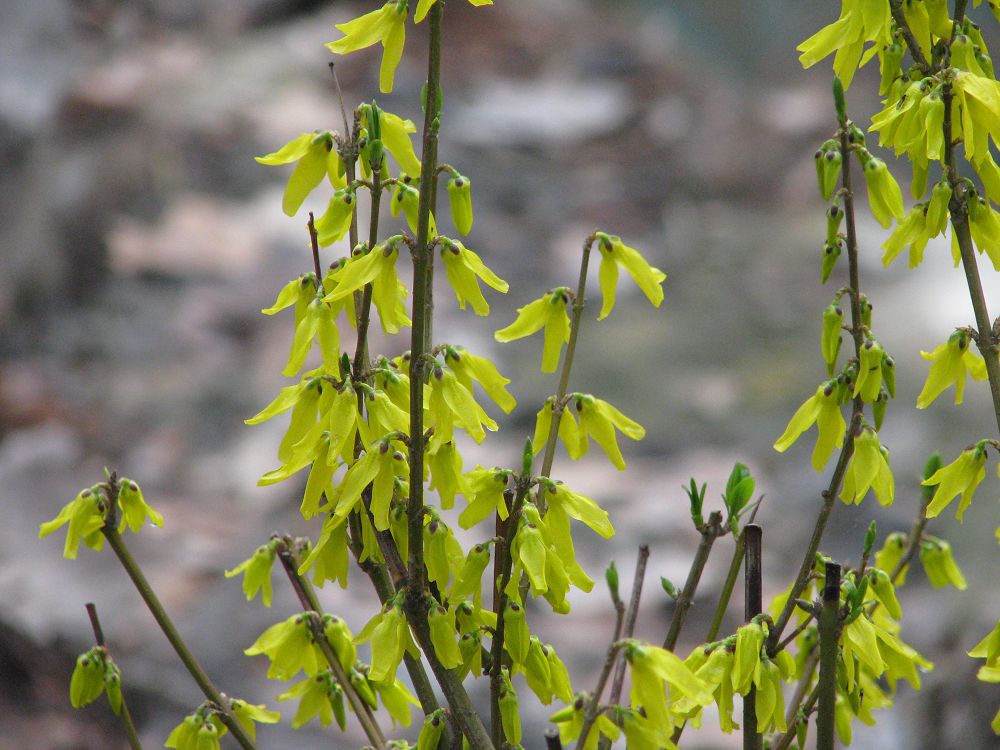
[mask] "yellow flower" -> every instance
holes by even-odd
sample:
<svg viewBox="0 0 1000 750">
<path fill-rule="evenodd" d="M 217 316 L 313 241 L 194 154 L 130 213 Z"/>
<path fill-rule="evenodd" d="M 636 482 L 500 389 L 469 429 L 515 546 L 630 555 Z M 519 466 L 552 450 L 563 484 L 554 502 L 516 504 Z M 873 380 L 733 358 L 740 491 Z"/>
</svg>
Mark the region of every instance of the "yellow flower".
<svg viewBox="0 0 1000 750">
<path fill-rule="evenodd" d="M 974 492 L 985 476 L 985 465 L 986 459 L 985 440 L 962 452 L 954 462 L 937 470 L 934 474 L 921 482 L 925 486 L 938 486 L 927 509 L 927 516 L 932 518 L 938 515 L 960 494 L 961 500 L 955 517 L 961 521 L 965 510 L 972 501 Z"/>
<path fill-rule="evenodd" d="M 257 162 L 266 165 L 281 165 L 298 162 L 286 185 L 282 205 L 283 211 L 289 216 L 293 216 L 311 191 L 327 176 L 333 188 L 344 188 L 346 184 L 344 174 L 344 166 L 341 161 L 331 131 L 319 131 L 314 133 L 304 133 L 284 145 L 277 151 L 255 158 Z"/>
<path fill-rule="evenodd" d="M 968 587 L 965 578 L 953 557 L 950 544 L 943 540 L 925 535 L 920 547 L 919 556 L 930 584 L 937 589 L 950 584 L 959 590 L 964 590 Z"/>
<path fill-rule="evenodd" d="M 872 212 L 877 221 L 885 228 L 890 228 L 893 218 L 904 219 L 904 207 L 901 191 L 898 184 L 889 171 L 884 161 L 875 157 L 870 157 L 864 164 L 864 174 L 868 190 L 869 204 Z"/>
<path fill-rule="evenodd" d="M 969 349 L 970 335 L 968 331 L 960 330 L 953 334 L 946 343 L 935 348 L 931 353 L 921 352 L 921 356 L 932 363 L 924 386 L 917 400 L 917 408 L 927 408 L 948 386 L 955 384 L 955 404 L 962 404 L 965 385 L 965 377 L 967 373 L 975 380 L 987 380 L 985 361 Z"/>
<path fill-rule="evenodd" d="M 888 452 L 880 443 L 876 434 L 872 429 L 866 426 L 854 440 L 854 450 L 843 481 L 840 497 L 846 504 L 859 504 L 871 488 L 875 490 L 876 497 L 881 505 L 887 506 L 892 504 L 894 497 L 894 479 L 887 460 Z"/>
<path fill-rule="evenodd" d="M 638 251 L 623 244 L 620 237 L 599 232 L 596 235 L 601 256 L 599 279 L 603 300 L 598 319 L 604 319 L 611 311 L 615 303 L 616 289 L 619 274 L 618 265 L 623 266 L 655 308 L 659 307 L 664 297 L 662 283 L 666 278 L 666 274 L 649 264 Z"/>
<path fill-rule="evenodd" d="M 395 70 L 401 58 L 405 39 L 405 24 L 407 12 L 407 0 L 390 0 L 381 8 L 342 24 L 337 24 L 336 28 L 345 35 L 341 38 L 325 45 L 331 51 L 337 54 L 346 54 L 382 42 L 383 54 L 380 70 L 380 92 L 389 94 L 392 90 Z"/>
<path fill-rule="evenodd" d="M 456 295 L 460 308 L 464 310 L 468 301 L 474 312 L 481 317 L 489 314 L 489 306 L 479 286 L 480 279 L 495 290 L 506 293 L 509 287 L 508 283 L 499 277 L 485 265 L 478 254 L 468 249 L 460 242 L 440 237 L 441 255 L 444 263 L 447 278 Z"/>
<path fill-rule="evenodd" d="M 837 21 L 825 27 L 808 39 L 798 45 L 797 50 L 802 53 L 799 59 L 804 68 L 808 68 L 836 51 L 833 67 L 836 74 L 842 81 L 845 89 L 849 87 L 856 69 L 876 52 L 882 54 L 883 48 L 891 43 L 891 17 L 889 5 L 879 0 L 843 0 L 840 17 Z M 862 57 L 865 42 L 875 42 L 874 46 Z"/>
<path fill-rule="evenodd" d="M 508 342 L 531 335 L 544 328 L 544 341 L 542 371 L 546 373 L 555 372 L 558 366 L 562 344 L 569 341 L 571 324 L 566 311 L 571 292 L 565 287 L 557 287 L 540 298 L 518 309 L 518 316 L 512 324 L 496 332 L 495 337 L 498 342 Z"/>
<path fill-rule="evenodd" d="M 625 463 L 617 443 L 616 430 L 633 440 L 642 440 L 645 436 L 645 429 L 640 425 L 623 414 L 611 404 L 588 394 L 579 394 L 576 399 L 576 407 L 579 417 L 580 426 L 587 435 L 583 438 L 584 450 L 586 452 L 586 436 L 592 437 L 602 448 L 614 466 L 620 470 L 625 470 Z"/>
<path fill-rule="evenodd" d="M 64 547 L 63 556 L 68 559 L 75 559 L 81 542 L 98 552 L 103 548 L 104 537 L 100 530 L 104 527 L 105 502 L 103 492 L 99 484 L 82 491 L 71 501 L 62 508 L 56 518 L 40 525 L 39 538 L 43 538 L 65 525 L 69 524 Z"/>
<path fill-rule="evenodd" d="M 833 379 L 821 384 L 813 395 L 794 413 L 781 437 L 774 443 L 774 449 L 783 453 L 815 422 L 818 428 L 818 437 L 812 456 L 812 466 L 817 471 L 821 471 L 829 459 L 835 447 L 840 448 L 847 427 L 839 405 L 837 381 Z"/>
</svg>

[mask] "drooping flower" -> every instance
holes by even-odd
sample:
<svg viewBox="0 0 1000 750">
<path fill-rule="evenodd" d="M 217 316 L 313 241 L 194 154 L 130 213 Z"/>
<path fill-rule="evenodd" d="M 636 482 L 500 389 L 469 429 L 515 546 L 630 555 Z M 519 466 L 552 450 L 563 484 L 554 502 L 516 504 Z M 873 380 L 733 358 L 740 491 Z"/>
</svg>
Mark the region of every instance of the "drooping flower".
<svg viewBox="0 0 1000 750">
<path fill-rule="evenodd" d="M 961 495 L 961 500 L 955 516 L 960 522 L 966 509 L 971 503 L 975 490 L 985 477 L 985 465 L 986 459 L 985 440 L 963 451 L 955 461 L 938 469 L 934 474 L 921 482 L 925 486 L 937 486 L 926 512 L 929 518 L 936 517 L 953 501 L 956 496 Z"/>
<path fill-rule="evenodd" d="M 244 573 L 243 588 L 247 601 L 252 600 L 260 590 L 262 602 L 265 607 L 270 607 L 272 598 L 271 570 L 275 557 L 275 539 L 257 548 L 252 556 L 238 565 L 234 569 L 225 571 L 225 576 L 229 578 Z"/>
<path fill-rule="evenodd" d="M 887 459 L 888 451 L 883 448 L 874 430 L 866 426 L 854 440 L 854 450 L 844 477 L 840 498 L 847 504 L 859 504 L 872 488 L 880 504 L 884 506 L 892 505 L 894 497 L 894 479 Z"/>
<path fill-rule="evenodd" d="M 405 39 L 405 24 L 407 13 L 407 0 L 389 0 L 381 8 L 342 24 L 337 24 L 336 28 L 345 35 L 341 38 L 325 45 L 331 51 L 337 54 L 346 54 L 382 42 L 383 54 L 380 70 L 380 92 L 389 94 L 392 90 L 395 70 L 401 58 Z"/>
<path fill-rule="evenodd" d="M 103 547 L 104 537 L 101 531 L 105 523 L 105 498 L 100 484 L 80 491 L 74 499 L 64 506 L 53 520 L 41 524 L 39 530 L 39 539 L 46 536 L 68 524 L 68 528 L 64 546 L 63 556 L 68 559 L 75 559 L 81 543 L 99 552 Z"/>
<path fill-rule="evenodd" d="M 257 162 L 266 165 L 281 165 L 298 162 L 286 185 L 282 205 L 284 213 L 292 217 L 298 210 L 307 196 L 326 176 L 335 190 L 346 187 L 344 166 L 339 157 L 331 131 L 320 131 L 312 133 L 304 133 L 284 145 L 277 151 L 255 158 Z"/>
<path fill-rule="evenodd" d="M 816 423 L 818 428 L 818 436 L 812 456 L 812 466 L 817 471 L 821 471 L 829 459 L 835 447 L 841 447 L 846 429 L 846 425 L 839 403 L 837 381 L 833 379 L 821 384 L 812 397 L 806 400 L 793 415 L 784 432 L 774 444 L 775 451 L 784 452 L 798 439 L 800 435 Z"/>
<path fill-rule="evenodd" d="M 966 374 L 979 381 L 988 379 L 984 359 L 970 350 L 969 344 L 971 336 L 967 330 L 960 330 L 951 335 L 947 342 L 936 347 L 931 353 L 921 352 L 921 356 L 932 363 L 922 390 L 917 399 L 917 408 L 927 408 L 948 386 L 955 384 L 955 404 L 962 404 Z"/>
<path fill-rule="evenodd" d="M 505 294 L 510 286 L 485 265 L 478 254 L 466 248 L 462 243 L 442 237 L 439 241 L 447 278 L 456 295 L 460 308 L 465 310 L 467 302 L 478 316 L 485 316 L 489 314 L 489 305 L 485 298 L 479 285 L 480 279 L 492 288 Z"/>
<path fill-rule="evenodd" d="M 868 190 L 869 204 L 872 212 L 877 221 L 885 228 L 890 228 L 893 218 L 904 219 L 904 208 L 902 194 L 898 184 L 889 171 L 884 161 L 875 157 L 870 157 L 864 164 L 864 174 Z"/>
<path fill-rule="evenodd" d="M 802 53 L 799 60 L 803 68 L 809 68 L 832 53 L 836 53 L 833 65 L 834 72 L 842 81 L 845 89 L 850 86 L 855 72 L 861 63 L 865 42 L 875 42 L 871 53 L 880 52 L 891 43 L 891 16 L 888 3 L 874 2 L 867 0 L 843 0 L 840 16 L 836 22 L 828 25 L 797 46 L 797 50 Z"/>
<path fill-rule="evenodd" d="M 645 429 L 639 424 L 625 415 L 609 403 L 588 394 L 580 394 L 576 399 L 576 409 L 579 416 L 579 423 L 586 436 L 592 437 L 601 447 L 616 468 L 620 470 L 625 470 L 625 463 L 617 443 L 616 429 L 632 440 L 642 440 L 645 436 Z M 583 447 L 586 451 L 586 442 Z"/>
<path fill-rule="evenodd" d="M 931 585 L 936 588 L 951 585 L 960 590 L 966 590 L 967 582 L 953 557 L 950 544 L 943 540 L 925 535 L 921 543 L 919 553 L 920 559 Z"/>
<path fill-rule="evenodd" d="M 256 739 L 256 723 L 274 724 L 280 721 L 281 717 L 277 711 L 267 709 L 265 705 L 254 705 L 240 699 L 233 699 L 230 704 L 233 713 L 240 724 L 252 740 Z"/>
<path fill-rule="evenodd" d="M 623 266 L 654 307 L 659 307 L 664 297 L 662 283 L 666 278 L 666 274 L 649 264 L 638 251 L 625 245 L 618 236 L 597 232 L 596 236 L 601 256 L 599 279 L 602 296 L 602 307 L 597 319 L 604 319 L 611 311 L 615 302 L 617 281 L 619 273 L 618 266 Z"/>
<path fill-rule="evenodd" d="M 317 717 L 323 726 L 329 726 L 335 717 L 342 731 L 346 725 L 346 716 L 343 695 L 343 690 L 333 677 L 330 671 L 326 670 L 312 677 L 307 678 L 297 683 L 277 696 L 276 700 L 283 701 L 300 698 L 299 706 L 291 723 L 292 729 L 298 729 Z"/>
<path fill-rule="evenodd" d="M 562 344 L 569 341 L 570 333 L 570 320 L 566 310 L 570 297 L 570 291 L 564 287 L 557 287 L 536 300 L 518 309 L 518 316 L 512 324 L 496 332 L 495 337 L 498 342 L 508 342 L 531 335 L 544 328 L 544 342 L 542 366 L 542 372 L 548 373 L 555 372 L 558 366 Z"/>
</svg>

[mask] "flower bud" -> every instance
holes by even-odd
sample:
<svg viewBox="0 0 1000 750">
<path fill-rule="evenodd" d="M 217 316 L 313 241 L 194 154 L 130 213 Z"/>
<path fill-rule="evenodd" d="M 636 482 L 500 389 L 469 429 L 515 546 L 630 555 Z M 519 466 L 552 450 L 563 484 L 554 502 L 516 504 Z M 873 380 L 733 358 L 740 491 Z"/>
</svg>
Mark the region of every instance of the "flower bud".
<svg viewBox="0 0 1000 750">
<path fill-rule="evenodd" d="M 457 175 L 447 182 L 447 189 L 452 217 L 456 229 L 464 236 L 469 234 L 473 221 L 473 211 L 471 197 L 471 183 L 469 179 L 461 175 Z"/>
</svg>

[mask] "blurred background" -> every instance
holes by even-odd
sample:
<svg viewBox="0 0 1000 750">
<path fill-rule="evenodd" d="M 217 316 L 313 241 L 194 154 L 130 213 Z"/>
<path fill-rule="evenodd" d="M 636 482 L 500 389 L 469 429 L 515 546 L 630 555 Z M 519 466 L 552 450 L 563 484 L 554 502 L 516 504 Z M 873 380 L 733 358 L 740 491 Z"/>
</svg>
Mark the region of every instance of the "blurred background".
<svg viewBox="0 0 1000 750">
<path fill-rule="evenodd" d="M 67 688 L 75 657 L 93 643 L 83 603 L 95 601 L 145 744 L 155 748 L 201 698 L 109 552 L 61 559 L 61 533 L 38 542 L 36 529 L 107 466 L 139 481 L 167 524 L 128 539 L 181 630 L 222 690 L 271 707 L 282 687 L 264 680 L 265 660 L 241 655 L 264 628 L 297 610 L 293 596 L 278 581 L 272 610 L 244 601 L 239 582 L 222 577 L 274 531 L 317 533 L 296 514 L 305 477 L 260 489 L 255 478 L 273 467 L 284 423 L 242 424 L 288 382 L 280 376 L 292 332 L 290 316 L 260 316 L 283 283 L 310 268 L 303 217 L 284 217 L 279 200 L 289 169 L 261 167 L 252 160 L 307 130 L 342 127 L 323 44 L 340 36 L 333 28 L 376 4 L 306 0 L 5 0 L 0 38 L 0 386 L 0 747 L 68 750 L 127 746 L 104 700 L 74 713 Z M 749 464 L 763 495 L 766 595 L 781 592 L 791 580 L 827 479 L 808 468 L 813 432 L 782 456 L 770 448 L 792 413 L 826 375 L 819 351 L 820 314 L 846 276 L 843 267 L 821 288 L 818 267 L 826 220 L 815 185 L 812 153 L 833 130 L 829 63 L 801 71 L 793 47 L 839 13 L 837 3 L 500 0 L 490 9 L 449 0 L 444 31 L 442 158 L 472 179 L 476 222 L 467 244 L 512 285 L 509 296 L 489 295 L 494 313 L 487 321 L 457 310 L 447 285 L 438 286 L 435 336 L 492 357 L 511 378 L 519 405 L 501 432 L 466 453 L 466 464 L 515 462 L 538 408 L 557 382 L 539 373 L 540 340 L 499 347 L 491 337 L 519 307 L 554 285 L 575 284 L 581 240 L 595 227 L 619 234 L 668 274 L 665 303 L 655 311 L 625 278 L 614 315 L 598 325 L 589 309 L 570 387 L 603 397 L 647 426 L 647 440 L 623 446 L 629 468 L 619 475 L 596 450 L 575 465 L 560 455 L 554 472 L 607 507 L 620 534 L 606 545 L 581 527 L 576 542 L 597 587 L 561 619 L 534 608 L 531 620 L 570 664 L 577 689 L 591 689 L 614 621 L 600 574 L 614 558 L 626 588 L 640 542 L 653 546 L 638 634 L 662 642 L 671 611 L 658 576 L 682 584 L 697 541 L 681 487 L 691 476 L 708 483 L 712 510 L 735 460 Z M 924 412 L 913 407 L 928 366 L 918 356 L 973 319 L 961 272 L 952 268 L 946 245 L 931 244 L 922 269 L 881 268 L 879 246 L 888 235 L 869 217 L 861 200 L 862 285 L 874 304 L 876 335 L 898 363 L 898 392 L 881 435 L 891 449 L 898 493 L 894 507 L 835 508 L 825 552 L 855 561 L 870 518 L 885 533 L 908 529 L 919 503 L 918 475 L 929 452 L 939 448 L 950 461 L 967 443 L 996 433 L 985 387 L 975 384 L 959 408 L 945 395 Z M 855 748 L 996 748 L 989 726 L 1000 691 L 973 679 L 978 662 L 964 656 L 1000 616 L 996 574 L 996 479 L 988 478 L 961 527 L 946 515 L 928 529 L 951 540 L 971 589 L 934 591 L 916 568 L 900 598 L 907 616 L 902 636 L 937 664 L 919 694 L 901 685 L 898 710 L 881 713 L 878 728 L 855 727 Z M 426 31 L 410 31 L 394 94 L 377 98 L 385 109 L 418 120 Z M 729 561 L 732 541 L 725 537 L 710 561 L 680 649 L 685 654 L 702 638 Z M 377 94 L 378 50 L 338 58 L 337 70 L 349 108 Z M 359 747 L 364 741 L 349 719 L 348 734 L 264 727 L 260 747 Z M 376 609 L 365 578 L 354 576 L 350 591 L 325 589 L 324 604 L 358 630 Z M 848 94 L 852 114 L 864 123 L 876 109 L 877 67 L 864 69 Z M 702 731 L 685 734 L 685 748 L 733 748 L 709 716 Z M 526 746 L 539 747 L 547 710 L 525 696 Z M 982 269 L 992 306 L 1000 305 L 1000 286 L 988 264 Z M 406 342 L 377 339 L 372 351 L 397 354 Z M 305 208 L 322 211 L 325 193 L 317 191 Z M 736 602 L 726 628 L 735 628 L 743 606 Z"/>
</svg>

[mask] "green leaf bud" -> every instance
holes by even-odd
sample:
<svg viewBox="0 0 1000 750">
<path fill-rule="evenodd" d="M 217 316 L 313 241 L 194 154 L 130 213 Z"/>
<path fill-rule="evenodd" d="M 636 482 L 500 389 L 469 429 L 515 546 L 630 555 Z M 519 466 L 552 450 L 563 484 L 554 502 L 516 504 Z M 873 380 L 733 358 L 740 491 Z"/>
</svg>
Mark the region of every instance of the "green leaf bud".
<svg viewBox="0 0 1000 750">
<path fill-rule="evenodd" d="M 751 475 L 748 467 L 741 463 L 736 463 L 731 471 L 723 498 L 724 503 L 731 517 L 738 517 L 746 506 L 755 489 L 755 481 Z"/>
<path fill-rule="evenodd" d="M 843 127 L 847 122 L 847 115 L 843 84 L 839 76 L 834 76 L 832 87 L 835 109 L 838 120 Z"/>
<path fill-rule="evenodd" d="M 613 602 L 617 602 L 620 601 L 619 592 L 619 577 L 615 562 L 611 561 L 605 572 L 605 577 L 611 596 Z"/>
<path fill-rule="evenodd" d="M 877 526 L 876 521 L 872 520 L 870 523 L 865 535 L 863 551 L 863 556 L 867 559 L 871 556 L 877 537 Z"/>
<path fill-rule="evenodd" d="M 660 576 L 660 584 L 664 591 L 670 598 L 675 599 L 678 597 L 679 593 L 675 585 L 668 578 Z"/>
<path fill-rule="evenodd" d="M 704 524 L 702 512 L 703 505 L 707 484 L 703 483 L 701 487 L 699 488 L 694 478 L 691 478 L 689 487 L 682 487 L 689 498 L 690 508 L 690 514 L 693 522 L 696 529 L 701 529 Z"/>
<path fill-rule="evenodd" d="M 880 430 L 882 426 L 887 408 L 889 398 L 889 394 L 885 387 L 882 387 L 877 398 L 872 404 L 873 421 L 876 431 Z"/>
<path fill-rule="evenodd" d="M 943 467 L 943 462 L 940 452 L 935 452 L 929 458 L 925 464 L 922 480 L 927 480 Z M 931 500 L 935 493 L 936 489 L 935 485 L 922 485 L 921 491 L 922 499 L 926 502 Z"/>
</svg>

